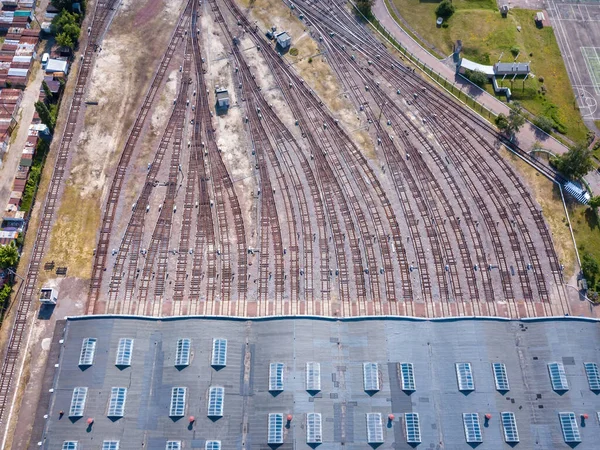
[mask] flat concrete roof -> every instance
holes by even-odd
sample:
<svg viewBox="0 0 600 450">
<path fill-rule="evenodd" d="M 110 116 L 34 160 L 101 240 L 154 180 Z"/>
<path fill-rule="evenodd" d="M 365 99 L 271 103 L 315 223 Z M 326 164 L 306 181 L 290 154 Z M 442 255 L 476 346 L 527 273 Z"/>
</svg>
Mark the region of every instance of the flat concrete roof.
<svg viewBox="0 0 600 450">
<path fill-rule="evenodd" d="M 529 73 L 530 69 L 529 63 L 514 62 L 508 63 L 500 63 L 502 62 L 494 64 L 494 72 L 497 74 L 525 74 Z"/>
<path fill-rule="evenodd" d="M 58 72 L 62 72 L 67 73 L 68 71 L 68 62 L 65 60 L 54 59 L 50 58 L 47 63 L 46 67 L 45 68 L 46 73 Z"/>
<path fill-rule="evenodd" d="M 493 76 L 494 74 L 493 66 L 485 65 L 480 64 L 465 58 L 461 58 L 461 67 L 473 71 L 478 71 L 483 73 L 489 76 Z"/>
<path fill-rule="evenodd" d="M 558 417 L 559 412 L 574 412 L 582 440 L 577 449 L 597 449 L 600 441 L 600 396 L 590 390 L 583 362 L 600 362 L 600 325 L 595 321 L 570 318 L 513 321 L 489 319 L 450 319 L 434 321 L 388 318 L 343 320 L 302 318 L 257 319 L 207 318 L 178 318 L 158 319 L 105 316 L 69 319 L 65 327 L 59 355 L 48 362 L 54 387 L 43 436 L 33 436 L 31 448 L 60 449 L 64 440 L 78 441 L 81 449 L 101 449 L 103 439 L 120 440 L 120 449 L 164 450 L 167 440 L 181 440 L 184 448 L 204 448 L 205 440 L 220 440 L 224 449 L 267 450 L 268 413 L 293 414 L 293 420 L 283 430 L 283 449 L 310 449 L 306 442 L 306 413 L 315 412 L 322 414 L 323 449 L 368 449 L 366 415 L 373 412 L 382 414 L 384 441 L 380 449 L 411 449 L 405 437 L 404 414 L 418 412 L 423 449 L 467 449 L 462 413 L 478 413 L 483 441 L 477 449 L 508 449 L 500 420 L 500 412 L 514 412 L 522 449 L 567 449 Z M 210 386 L 224 386 L 224 416 L 218 419 L 207 418 L 207 399 Z M 111 387 L 127 387 L 124 416 L 118 419 L 106 417 Z M 557 362 L 564 365 L 569 391 L 558 393 L 552 390 L 547 364 Z M 455 363 L 471 363 L 475 391 L 459 393 Z M 187 387 L 184 418 L 169 418 L 172 387 Z M 88 387 L 83 416 L 76 420 L 68 417 L 74 387 Z M 211 367 L 213 338 L 227 338 L 227 365 L 219 370 Z M 379 392 L 365 393 L 363 381 L 363 363 L 378 363 Z M 120 338 L 133 338 L 131 366 L 115 367 L 115 360 Z M 321 389 L 318 393 L 306 392 L 306 362 L 319 362 Z M 399 365 L 409 361 L 414 367 L 416 390 L 412 393 L 401 390 Z M 191 340 L 190 366 L 174 367 L 177 341 L 183 337 Z M 283 392 L 269 393 L 269 364 L 283 362 Z M 86 368 L 78 366 L 84 337 L 97 338 L 93 364 Z M 510 388 L 508 392 L 497 392 L 491 364 L 495 362 L 505 363 Z M 484 414 L 492 414 L 488 424 L 484 427 Z M 580 414 L 590 415 L 581 427 Z M 88 429 L 87 418 L 94 418 L 94 425 Z M 195 416 L 196 422 L 191 426 L 187 417 Z M 388 424 L 387 415 L 394 414 L 394 421 Z M 67 413 L 60 420 L 58 411 Z"/>
</svg>

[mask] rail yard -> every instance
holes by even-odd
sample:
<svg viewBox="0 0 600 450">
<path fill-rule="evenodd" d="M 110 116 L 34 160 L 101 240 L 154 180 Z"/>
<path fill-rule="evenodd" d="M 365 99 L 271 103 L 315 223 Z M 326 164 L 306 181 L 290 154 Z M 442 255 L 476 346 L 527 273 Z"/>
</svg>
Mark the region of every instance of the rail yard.
<svg viewBox="0 0 600 450">
<path fill-rule="evenodd" d="M 365 151 L 337 115 L 265 36 L 265 31 L 233 0 L 186 3 L 135 119 L 105 192 L 97 245 L 91 259 L 92 273 L 85 311 L 90 314 L 273 316 L 277 315 L 324 315 L 329 316 L 402 315 L 424 317 L 471 316 L 533 317 L 570 314 L 571 308 L 560 262 L 540 208 L 517 172 L 498 152 L 505 142 L 492 126 L 424 80 L 414 68 L 384 45 L 358 20 L 347 3 L 299 1 L 286 5 L 319 47 L 320 55 L 335 72 L 344 97 L 356 111 L 356 128 L 368 134 L 375 152 Z M 45 253 L 69 164 L 68 156 L 82 120 L 86 88 L 103 36 L 119 3 L 115 0 L 97 2 L 69 111 L 24 286 L 19 298 L 0 385 L 0 397 L 5 403 L 30 310 L 37 299 L 39 271 L 48 259 Z M 168 76 L 177 72 L 177 88 L 160 141 L 147 161 L 140 154 L 139 144 Z M 214 90 L 217 85 L 228 89 L 231 104 L 228 114 L 240 131 L 234 140 L 215 108 Z M 233 163 L 227 152 L 240 154 L 247 165 Z M 207 42 L 218 43 L 221 52 L 209 52 Z M 551 178 L 556 175 L 540 164 L 537 168 Z M 218 61 L 226 69 L 218 72 L 213 69 Z"/>
<path fill-rule="evenodd" d="M 506 147 L 550 180 L 561 177 L 498 133 L 496 128 L 432 83 L 359 18 L 348 1 L 284 0 L 287 24 L 294 23 L 292 42 L 310 41 L 317 52 L 300 59 L 289 47 L 282 49 L 271 25 L 260 22 L 244 0 L 181 0 L 174 28 L 131 117 L 117 118 L 128 125 L 126 137 L 115 147 L 101 195 L 101 217 L 94 250 L 89 256 L 90 279 L 85 278 L 78 314 L 154 316 L 322 316 L 343 318 L 363 316 L 412 316 L 422 318 L 492 316 L 512 319 L 586 314 L 578 294 L 567 291 L 567 275 L 547 221 L 529 186 L 506 155 Z M 32 340 L 28 330 L 41 290 L 48 280 L 43 268 L 55 262 L 50 250 L 51 236 L 72 168 L 72 154 L 88 124 L 91 85 L 106 33 L 123 3 L 119 0 L 100 0 L 88 10 L 87 33 L 72 69 L 73 97 L 66 98 L 67 120 L 55 130 L 56 158 L 46 197 L 38 200 L 40 221 L 25 277 L 14 307 L 14 318 L 0 376 L 0 423 L 5 424 L 19 395 L 12 381 L 20 377 L 26 364 L 23 349 Z M 328 68 L 328 76 L 316 71 L 317 61 Z M 164 119 L 157 133 L 153 129 L 156 116 Z M 319 76 L 327 81 L 316 87 Z"/>
<path fill-rule="evenodd" d="M 262 29 L 233 1 L 190 2 L 185 8 L 128 137 L 106 196 L 87 305 L 87 313 L 161 315 L 218 314 L 244 316 L 300 314 L 344 316 L 391 314 L 430 317 L 473 315 L 529 317 L 570 313 L 561 266 L 539 206 L 513 168 L 497 153 L 502 143 L 494 128 L 424 81 L 414 69 L 395 56 L 362 25 L 344 2 L 295 2 L 290 11 L 303 17 L 307 31 L 316 42 L 356 111 L 358 127 L 367 131 L 375 146 L 375 155 L 367 155 L 328 107 L 265 36 Z M 211 59 L 226 59 L 229 74 L 225 82 L 242 127 L 240 150 L 250 161 L 252 184 L 234 176 L 221 142 L 227 139 L 213 105 Z M 166 127 L 144 174 L 132 168 L 139 142 L 168 71 L 178 68 L 178 89 Z M 222 54 L 208 56 L 206 39 L 220 39 Z M 271 77 L 256 77 L 256 64 L 268 68 Z M 133 204 L 123 198 L 126 190 L 137 192 Z M 272 90 L 284 100 L 276 105 L 269 101 Z M 200 21 L 209 21 L 214 31 L 209 37 Z M 99 4 L 97 14 L 111 5 Z"/>
<path fill-rule="evenodd" d="M 304 20 L 356 109 L 360 128 L 365 126 L 376 147 L 375 157 L 366 157 L 332 112 L 235 3 L 211 2 L 187 4 L 128 137 L 107 194 L 93 267 L 87 312 L 156 315 L 219 314 L 247 316 L 306 314 L 342 316 L 392 314 L 431 317 L 463 315 L 492 315 L 528 317 L 569 313 L 569 306 L 562 279 L 562 269 L 541 211 L 513 168 L 498 153 L 501 142 L 493 128 L 428 84 L 372 36 L 343 3 L 295 2 L 294 9 Z M 216 81 L 208 78 L 209 66 L 200 19 L 211 20 L 224 49 L 230 71 L 230 90 L 243 123 L 243 149 L 252 165 L 254 192 L 242 199 L 239 180 L 234 179 L 219 144 L 220 136 L 211 91 Z M 168 70 L 179 67 L 178 91 L 165 129 L 143 176 L 130 167 Z M 256 78 L 247 59 L 251 47 L 273 76 L 268 80 Z M 31 275 L 40 268 L 49 220 L 44 220 L 31 266 Z M 265 97 L 268 90 L 277 90 L 286 102 L 279 111 Z M 51 187 L 45 213 L 51 215 L 59 192 Z M 112 6 L 99 3 L 92 33 L 102 25 L 102 12 Z M 133 205 L 122 198 L 125 188 L 138 190 Z M 86 82 L 86 53 L 76 95 Z M 60 185 L 62 167 L 60 156 L 52 183 Z M 72 130 L 66 130 L 61 147 L 68 151 Z M 75 118 L 82 99 L 74 98 L 71 113 Z M 35 276 L 24 295 L 35 295 Z"/>
</svg>

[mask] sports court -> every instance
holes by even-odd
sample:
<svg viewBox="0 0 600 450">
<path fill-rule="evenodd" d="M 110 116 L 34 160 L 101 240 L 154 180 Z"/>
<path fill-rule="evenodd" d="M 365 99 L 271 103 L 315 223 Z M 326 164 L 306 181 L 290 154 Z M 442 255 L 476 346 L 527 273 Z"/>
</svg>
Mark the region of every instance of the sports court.
<svg viewBox="0 0 600 450">
<path fill-rule="evenodd" d="M 577 103 L 584 119 L 600 120 L 600 111 L 598 107 L 600 100 L 600 1 L 579 2 L 575 1 L 557 1 L 549 0 L 547 9 L 576 97 Z"/>
<path fill-rule="evenodd" d="M 600 93 L 600 48 L 594 47 L 582 47 L 581 50 L 584 56 L 586 64 L 590 77 L 595 88 L 596 94 Z"/>
</svg>

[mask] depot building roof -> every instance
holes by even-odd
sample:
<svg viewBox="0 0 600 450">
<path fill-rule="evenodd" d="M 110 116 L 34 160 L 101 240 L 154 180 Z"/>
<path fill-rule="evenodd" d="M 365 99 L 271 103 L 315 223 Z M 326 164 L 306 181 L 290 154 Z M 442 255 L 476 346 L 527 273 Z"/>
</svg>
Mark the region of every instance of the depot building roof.
<svg viewBox="0 0 600 450">
<path fill-rule="evenodd" d="M 524 449 L 577 448 L 595 450 L 600 439 L 600 373 L 600 329 L 597 322 L 570 318 L 518 321 L 471 319 L 428 321 L 390 318 L 343 320 L 311 318 L 237 319 L 215 318 L 145 318 L 100 316 L 70 319 L 57 329 L 46 372 L 47 401 L 40 400 L 40 416 L 31 448 L 56 449 L 202 449 L 337 448 L 364 449 L 370 446 L 383 449 L 456 448 L 501 449 L 516 445 Z"/>
</svg>

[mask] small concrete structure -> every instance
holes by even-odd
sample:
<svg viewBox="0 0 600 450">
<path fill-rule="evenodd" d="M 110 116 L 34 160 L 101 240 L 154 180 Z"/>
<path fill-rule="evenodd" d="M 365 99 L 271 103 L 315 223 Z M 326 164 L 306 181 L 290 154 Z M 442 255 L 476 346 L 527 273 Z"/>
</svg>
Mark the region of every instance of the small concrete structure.
<svg viewBox="0 0 600 450">
<path fill-rule="evenodd" d="M 41 289 L 40 298 L 40 302 L 44 304 L 55 305 L 57 302 L 57 298 L 58 300 L 57 294 L 54 288 L 46 287 L 45 287 Z"/>
<path fill-rule="evenodd" d="M 498 80 L 503 80 L 506 78 L 512 82 L 516 76 L 527 80 L 530 73 L 530 63 L 520 63 L 516 62 L 510 63 L 506 63 L 498 62 L 492 66 L 479 64 L 464 58 L 460 58 L 457 68 L 457 73 L 464 75 L 469 70 L 483 72 L 492 83 L 496 94 L 501 94 L 506 95 L 509 100 L 511 96 L 511 92 L 509 88 L 498 85 Z"/>
<path fill-rule="evenodd" d="M 216 96 L 216 105 L 217 109 L 221 110 L 225 110 L 229 108 L 230 105 L 228 92 L 226 89 L 222 88 L 218 88 L 215 90 Z"/>
<path fill-rule="evenodd" d="M 545 19 L 544 13 L 542 12 L 537 12 L 534 19 L 536 24 L 539 28 L 543 28 Z"/>
<path fill-rule="evenodd" d="M 291 37 L 286 33 L 288 32 L 282 32 L 275 35 L 275 36 L 278 48 L 285 51 L 290 49 L 291 44 Z"/>
<path fill-rule="evenodd" d="M 461 58 L 459 66 L 459 73 L 464 74 L 467 70 L 474 71 L 478 71 L 483 73 L 489 78 L 494 77 L 494 70 L 493 66 L 484 65 L 469 60 L 465 58 Z"/>
<path fill-rule="evenodd" d="M 493 69 L 495 76 L 511 75 L 524 76 L 528 75 L 530 72 L 530 64 L 528 63 L 512 62 L 514 63 L 505 63 L 499 62 L 493 65 Z"/>
<path fill-rule="evenodd" d="M 46 73 L 50 73 L 61 72 L 67 75 L 68 71 L 68 61 L 61 59 L 55 59 L 49 58 L 45 69 Z"/>
</svg>

